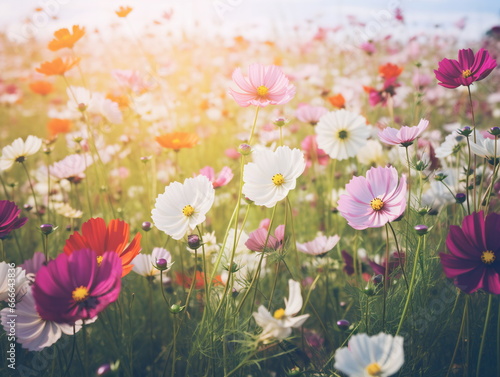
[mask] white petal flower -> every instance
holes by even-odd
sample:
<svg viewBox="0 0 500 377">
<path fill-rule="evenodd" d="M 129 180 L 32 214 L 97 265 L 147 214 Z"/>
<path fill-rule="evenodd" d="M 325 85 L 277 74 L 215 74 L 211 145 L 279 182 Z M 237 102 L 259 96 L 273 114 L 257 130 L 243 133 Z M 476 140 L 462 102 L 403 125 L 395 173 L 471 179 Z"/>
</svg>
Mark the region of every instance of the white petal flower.
<svg viewBox="0 0 500 377">
<path fill-rule="evenodd" d="M 33 155 L 39 151 L 42 145 L 42 139 L 35 136 L 29 135 L 25 141 L 21 138 L 14 140 L 12 144 L 7 146 L 2 149 L 2 155 L 0 158 L 0 170 L 6 170 L 12 167 L 15 162 L 23 162 L 27 156 Z"/>
<path fill-rule="evenodd" d="M 279 146 L 275 152 L 266 149 L 260 150 L 254 152 L 254 162 L 245 164 L 243 176 L 244 184 L 242 190 L 243 194 L 251 200 L 257 205 L 262 205 L 271 208 L 279 201 L 283 199 L 288 195 L 289 191 L 296 187 L 296 180 L 303 172 L 306 166 L 303 153 L 298 149 L 291 149 L 287 146 Z"/>
<path fill-rule="evenodd" d="M 370 127 L 366 125 L 366 119 L 358 114 L 343 109 L 330 112 L 322 116 L 315 129 L 317 136 L 318 147 L 326 152 L 333 159 L 342 160 L 355 156 L 358 152 L 366 143 L 371 134 Z"/>
<path fill-rule="evenodd" d="M 471 137 L 470 143 L 470 147 L 472 152 L 478 156 L 483 157 L 492 162 L 495 158 L 498 159 L 500 155 L 500 144 L 498 139 L 492 139 L 483 137 L 480 133 L 477 133 L 476 137 L 476 141 L 475 143 Z"/>
<path fill-rule="evenodd" d="M 46 347 L 50 346 L 54 343 L 61 337 L 62 333 L 69 335 L 74 334 L 73 325 L 48 321 L 42 319 L 37 312 L 34 299 L 31 290 L 30 286 L 26 292 L 21 301 L 17 303 L 15 312 L 16 316 L 15 320 L 16 340 L 25 348 L 31 351 L 39 351 Z M 10 311 L 8 307 L 0 311 L 1 323 L 7 334 L 9 334 L 11 317 L 9 317 Z M 78 331 L 81 327 L 81 323 L 77 323 L 75 330 Z"/>
<path fill-rule="evenodd" d="M 441 159 L 449 156 L 456 153 L 466 146 L 466 138 L 458 133 L 455 129 L 452 133 L 446 136 L 444 142 L 440 146 L 435 149 L 435 153 L 436 157 Z"/>
<path fill-rule="evenodd" d="M 392 376 L 401 368 L 404 363 L 403 337 L 389 335 L 384 333 L 380 333 L 371 337 L 365 334 L 356 334 L 349 340 L 348 347 L 344 347 L 337 350 L 335 354 L 335 368 L 351 377 L 367 377 L 371 376 L 386 377 Z"/>
<path fill-rule="evenodd" d="M 15 294 L 17 299 L 25 293 L 30 282 L 28 278 L 24 269 L 20 267 L 11 267 L 8 263 L 4 262 L 0 262 L 0 301 L 6 301 L 10 297 L 9 294 L 11 292 L 9 288 L 14 286 Z"/>
<path fill-rule="evenodd" d="M 194 178 L 189 178 L 185 180 L 183 184 L 178 182 L 174 182 L 167 186 L 164 193 L 159 195 L 156 200 L 155 207 L 152 211 L 152 218 L 155 226 L 178 241 L 185 235 L 188 230 L 192 230 L 198 225 L 205 221 L 207 213 L 213 204 L 215 195 L 215 191 L 212 184 L 207 177 L 201 175 Z"/>
<path fill-rule="evenodd" d="M 170 252 L 165 249 L 159 247 L 155 247 L 151 254 L 146 254 L 140 253 L 132 260 L 133 266 L 132 270 L 138 274 L 142 276 L 148 277 L 155 276 L 160 274 L 160 270 L 154 267 L 158 259 L 165 259 L 167 262 L 168 270 L 172 262 L 172 258 Z"/>
<path fill-rule="evenodd" d="M 322 235 L 324 236 L 317 236 L 314 240 L 307 242 L 303 244 L 297 242 L 297 250 L 298 250 L 307 254 L 314 255 L 320 255 L 324 254 L 333 249 L 333 247 L 337 244 L 340 239 L 341 238 L 337 235 L 329 237 Z"/>
<path fill-rule="evenodd" d="M 257 324 L 264 329 L 259 338 L 264 342 L 268 342 L 272 339 L 284 339 L 290 336 L 293 328 L 298 328 L 306 321 L 309 316 L 309 314 L 294 317 L 301 309 L 303 304 L 300 283 L 289 279 L 289 298 L 285 300 L 285 309 L 277 309 L 273 315 L 262 305 L 259 307 L 257 312 L 252 314 Z"/>
</svg>

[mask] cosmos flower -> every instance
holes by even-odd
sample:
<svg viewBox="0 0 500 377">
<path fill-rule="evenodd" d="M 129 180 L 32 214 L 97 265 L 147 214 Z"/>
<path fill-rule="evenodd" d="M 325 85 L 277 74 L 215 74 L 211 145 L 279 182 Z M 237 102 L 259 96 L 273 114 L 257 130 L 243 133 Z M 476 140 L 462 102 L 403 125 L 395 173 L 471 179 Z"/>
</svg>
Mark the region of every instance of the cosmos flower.
<svg viewBox="0 0 500 377">
<path fill-rule="evenodd" d="M 77 25 L 72 26 L 72 33 L 66 28 L 58 29 L 54 34 L 54 38 L 48 45 L 49 50 L 54 51 L 59 50 L 63 48 L 73 48 L 74 44 L 85 35 L 85 28 L 81 28 Z"/>
<path fill-rule="evenodd" d="M 337 350 L 335 354 L 335 368 L 350 377 L 366 377 L 370 376 L 387 377 L 394 375 L 400 369 L 404 363 L 404 351 L 403 347 L 404 341 L 403 337 L 399 336 L 394 336 L 383 333 L 370 337 L 366 334 L 357 334 L 352 336 L 348 343 L 348 347 L 343 347 Z"/>
<path fill-rule="evenodd" d="M 358 162 L 364 165 L 369 166 L 385 166 L 387 163 L 387 157 L 384 152 L 384 149 L 381 143 L 377 140 L 369 139 L 364 147 L 360 149 L 356 155 Z"/>
<path fill-rule="evenodd" d="M 429 121 L 424 119 L 421 119 L 418 125 L 413 127 L 403 126 L 399 130 L 391 127 L 386 127 L 385 129 L 378 132 L 378 136 L 383 143 L 391 145 L 399 145 L 403 147 L 407 147 L 413 144 L 414 140 L 418 138 L 425 130 L 428 127 Z"/>
<path fill-rule="evenodd" d="M 445 274 L 448 278 L 453 279 L 456 286 L 466 293 L 472 293 L 480 289 L 493 294 L 500 294 L 500 260 L 496 259 L 500 252 L 500 236 L 498 231 L 500 227 L 500 214 L 490 213 L 485 217 L 483 211 L 465 216 L 461 226 L 451 225 L 446 241 L 446 245 L 451 254 L 440 253 L 441 262 Z"/>
<path fill-rule="evenodd" d="M 323 116 L 315 129 L 317 139 L 318 147 L 326 152 L 332 159 L 343 160 L 356 155 L 360 148 L 365 145 L 370 134 L 370 129 L 366 124 L 366 119 L 358 114 L 342 109 L 341 110 L 330 112 Z"/>
<path fill-rule="evenodd" d="M 242 93 L 229 88 L 229 93 L 241 107 L 247 107 L 251 105 L 262 107 L 270 105 L 279 105 L 288 103 L 295 96 L 295 86 L 291 84 L 286 76 L 282 71 L 280 67 L 272 65 L 266 66 L 259 64 L 251 64 L 248 68 L 249 77 L 245 78 L 242 74 L 240 68 L 236 69 L 231 77 Z"/>
<path fill-rule="evenodd" d="M 333 95 L 329 97 L 328 96 L 328 100 L 332 106 L 337 107 L 335 108 L 341 109 L 345 107 L 345 103 L 346 101 L 344 97 L 341 93 Z"/>
<path fill-rule="evenodd" d="M 85 176 L 84 172 L 92 163 L 92 159 L 88 155 L 82 154 L 73 154 L 65 157 L 63 160 L 56 162 L 49 167 L 49 171 L 52 176 L 59 180 L 66 179 L 71 182 L 75 183 L 79 183 Z"/>
<path fill-rule="evenodd" d="M 459 50 L 458 56 L 458 60 L 444 59 L 438 63 L 438 69 L 433 71 L 440 82 L 438 84 L 446 88 L 452 89 L 461 86 L 469 86 L 474 82 L 482 80 L 488 76 L 497 65 L 496 60 L 491 57 L 487 50 L 481 48 L 476 54 L 470 49 L 465 49 Z"/>
<path fill-rule="evenodd" d="M 243 194 L 251 200 L 257 205 L 262 205 L 271 208 L 279 201 L 283 199 L 288 195 L 289 191 L 295 188 L 296 184 L 296 180 L 303 172 L 305 168 L 305 162 L 303 153 L 297 149 L 291 149 L 287 146 L 279 146 L 274 153 L 267 149 L 260 150 L 253 153 L 253 158 L 254 162 L 248 163 L 244 166 L 243 178 L 244 184 L 242 190 Z"/>
<path fill-rule="evenodd" d="M 21 301 L 17 302 L 15 310 L 16 318 L 15 317 L 16 325 L 16 341 L 22 345 L 22 347 L 31 351 L 39 351 L 54 344 L 63 334 L 72 335 L 74 332 L 73 325 L 64 323 L 58 323 L 51 321 L 47 321 L 41 318 L 36 309 L 31 287 L 28 287 L 26 292 L 22 297 Z M 10 308 L 5 308 L 0 311 L 1 323 L 6 333 L 9 333 L 10 327 L 9 321 L 13 318 L 9 316 L 10 312 Z M 81 328 L 81 324 L 75 327 L 76 332 Z"/>
<path fill-rule="evenodd" d="M 253 313 L 253 316 L 256 322 L 263 330 L 259 337 L 259 339 L 265 343 L 269 342 L 273 339 L 277 339 L 281 340 L 290 336 L 292 332 L 292 328 L 297 328 L 303 325 L 309 316 L 309 314 L 302 315 L 295 317 L 295 316 L 302 308 L 303 302 L 300 283 L 290 279 L 288 282 L 289 288 L 289 295 L 288 300 L 285 298 L 285 309 L 281 308 L 275 311 L 273 315 L 262 305 L 258 308 L 258 311 Z"/>
<path fill-rule="evenodd" d="M 70 132 L 72 127 L 72 123 L 70 119 L 66 119 L 50 118 L 47 124 L 47 128 L 49 133 L 51 137 L 53 137 L 60 133 L 66 133 Z"/>
<path fill-rule="evenodd" d="M 68 58 L 64 60 L 59 57 L 51 61 L 48 61 L 41 64 L 40 67 L 36 68 L 36 71 L 47 76 L 58 75 L 63 75 L 77 64 L 78 64 L 81 58 L 74 58 L 76 59 Z"/>
<path fill-rule="evenodd" d="M 306 166 L 309 167 L 313 164 L 313 161 L 317 161 L 318 165 L 327 165 L 330 160 L 330 158 L 328 154 L 317 146 L 317 135 L 307 135 L 301 143 L 301 147 L 305 154 Z"/>
<path fill-rule="evenodd" d="M 172 258 L 170 252 L 163 248 L 155 247 L 151 254 L 147 254 L 141 253 L 136 256 L 133 261 L 132 261 L 134 265 L 132 271 L 142 276 L 147 277 L 152 277 L 160 275 L 160 270 L 155 267 L 156 264 L 159 259 L 165 259 L 167 263 L 169 269 L 172 263 Z"/>
<path fill-rule="evenodd" d="M 10 279 L 14 279 L 15 293 L 17 299 L 23 296 L 27 289 L 29 285 L 30 281 L 26 275 L 26 271 L 20 267 L 14 267 L 13 263 L 0 262 L 0 301 L 7 301 L 9 297 L 9 285 L 8 283 Z M 16 272 L 12 272 L 13 269 Z M 9 275 L 16 275 L 12 276 Z"/>
<path fill-rule="evenodd" d="M 249 234 L 249 237 L 245 244 L 248 248 L 250 250 L 257 252 L 267 251 L 274 250 L 278 250 L 282 245 L 284 240 L 285 232 L 285 225 L 280 225 L 275 229 L 274 236 L 268 233 L 268 228 L 260 227 Z"/>
<path fill-rule="evenodd" d="M 52 83 L 45 81 L 41 80 L 37 80 L 30 83 L 29 86 L 30 90 L 33 92 L 44 96 L 50 94 L 54 89 Z"/>
<path fill-rule="evenodd" d="M 478 132 L 476 135 L 476 142 L 470 139 L 470 148 L 473 153 L 479 156 L 487 159 L 489 163 L 494 164 L 496 159 L 497 162 L 500 157 L 500 143 L 498 138 L 496 139 L 486 138 Z"/>
<path fill-rule="evenodd" d="M 106 98 L 103 93 L 95 92 L 91 92 L 85 88 L 72 86 L 67 89 L 67 94 L 69 99 L 67 104 L 68 108 L 78 114 L 84 110 L 90 114 L 102 116 L 112 124 L 120 124 L 123 120 L 123 116 L 118 104 L 111 100 Z"/>
<path fill-rule="evenodd" d="M 398 174 L 394 167 L 373 167 L 366 173 L 366 177 L 353 177 L 346 186 L 346 194 L 342 195 L 338 202 L 338 209 L 342 216 L 347 220 L 349 225 L 358 230 L 380 227 L 389 222 L 393 221 L 404 213 L 406 206 L 406 179 L 403 175 L 399 181 Z"/>
<path fill-rule="evenodd" d="M 312 106 L 308 104 L 301 104 L 295 112 L 296 118 L 305 123 L 309 123 L 310 125 L 315 126 L 319 121 L 322 116 L 328 112 L 328 110 L 321 106 Z"/>
<path fill-rule="evenodd" d="M 21 211 L 14 202 L 6 200 L 0 200 L 0 239 L 6 238 L 13 230 L 21 228 L 27 221 L 29 219 L 26 217 L 18 217 Z"/>
<path fill-rule="evenodd" d="M 402 72 L 404 67 L 400 67 L 391 63 L 387 63 L 385 64 L 380 66 L 379 69 L 379 73 L 382 78 L 387 79 L 397 78 Z"/>
<path fill-rule="evenodd" d="M 117 11 L 114 12 L 119 16 L 117 17 L 123 18 L 127 16 L 133 9 L 134 8 L 121 6 L 120 7 Z"/>
<path fill-rule="evenodd" d="M 10 169 L 15 162 L 24 162 L 28 156 L 30 156 L 38 152 L 42 145 L 42 139 L 35 136 L 29 135 L 25 141 L 21 138 L 16 139 L 11 144 L 7 146 L 2 149 L 2 155 L 0 158 L 0 170 L 6 170 Z"/>
<path fill-rule="evenodd" d="M 228 184 L 232 179 L 234 175 L 230 167 L 224 166 L 216 178 L 214 169 L 210 166 L 207 166 L 199 170 L 199 174 L 206 176 L 212 183 L 214 188 L 222 187 Z"/>
<path fill-rule="evenodd" d="M 155 139 L 162 147 L 172 149 L 175 151 L 186 148 L 192 148 L 199 142 L 199 138 L 196 133 L 184 132 L 172 132 L 174 133 L 169 133 L 158 136 Z"/>
<path fill-rule="evenodd" d="M 176 240 L 180 240 L 185 235 L 188 230 L 192 230 L 198 225 L 204 222 L 206 218 L 206 214 L 212 206 L 215 198 L 215 191 L 212 184 L 207 177 L 201 175 L 194 178 L 187 178 L 184 183 L 174 182 L 166 187 L 164 193 L 159 195 L 156 199 L 155 206 L 151 213 L 155 227 L 164 232 Z"/>
<path fill-rule="evenodd" d="M 56 259 L 41 267 L 36 276 L 35 282 L 32 289 L 37 311 L 42 319 L 59 323 L 73 324 L 79 320 L 89 320 L 94 318 L 110 304 L 118 299 L 121 287 L 122 264 L 118 255 L 114 252 L 104 252 L 100 264 L 95 256 L 95 252 L 89 249 L 75 250 L 70 256 L 64 253 L 59 254 Z"/>
<path fill-rule="evenodd" d="M 302 243 L 297 243 L 297 250 L 310 255 L 323 255 L 334 248 L 340 239 L 339 235 L 330 236 L 326 236 L 322 235 L 317 237 L 313 240 L 308 242 Z"/>
<path fill-rule="evenodd" d="M 35 252 L 32 258 L 24 261 L 24 263 L 20 265 L 26 272 L 28 274 L 32 274 L 36 275 L 36 274 L 40 268 L 44 265 L 46 261 L 44 253 L 40 252 Z"/>
<path fill-rule="evenodd" d="M 103 218 L 91 218 L 82 225 L 81 232 L 74 232 L 67 240 L 63 249 L 65 254 L 70 255 L 76 251 L 82 249 L 91 249 L 95 253 L 94 257 L 100 264 L 103 256 L 106 252 L 112 251 L 117 254 L 123 267 L 121 271 L 124 277 L 133 269 L 132 261 L 139 253 L 141 249 L 140 243 L 142 235 L 138 232 L 132 240 L 128 245 L 130 235 L 129 230 L 129 226 L 126 222 L 116 219 L 111 220 L 107 226 Z"/>
</svg>

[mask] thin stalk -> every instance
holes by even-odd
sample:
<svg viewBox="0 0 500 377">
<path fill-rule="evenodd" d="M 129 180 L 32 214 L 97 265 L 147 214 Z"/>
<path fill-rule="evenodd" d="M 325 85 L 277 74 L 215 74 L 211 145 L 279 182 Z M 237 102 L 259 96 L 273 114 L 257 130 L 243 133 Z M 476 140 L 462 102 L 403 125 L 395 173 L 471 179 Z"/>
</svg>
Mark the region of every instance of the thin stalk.
<svg viewBox="0 0 500 377">
<path fill-rule="evenodd" d="M 389 255 L 389 231 L 387 223 L 385 226 L 386 234 L 386 246 L 385 259 L 386 263 L 384 277 L 384 284 L 383 305 L 383 315 L 382 322 L 383 326 L 382 327 L 385 332 L 386 311 L 387 295 L 388 287 Z"/>
<path fill-rule="evenodd" d="M 255 113 L 252 127 L 250 135 L 248 142 L 248 144 L 251 144 L 252 140 L 254 134 L 257 121 L 258 115 L 260 109 L 259 105 L 258 107 L 257 105 Z"/>
<path fill-rule="evenodd" d="M 458 349 L 462 335 L 464 329 L 466 316 L 468 308 L 469 297 L 467 296 L 466 295 L 465 300 L 464 310 L 463 312 L 461 324 L 454 351 L 446 376 L 447 377 L 448 377 L 451 371 Z"/>
<path fill-rule="evenodd" d="M 487 333 L 488 326 L 491 309 L 492 308 L 493 294 L 489 294 L 488 297 L 488 303 L 486 315 L 483 330 L 480 346 L 476 370 L 476 377 L 480 377 L 480 372 L 481 362 L 484 346 Z"/>
<path fill-rule="evenodd" d="M 470 89 L 470 85 L 468 86 L 467 86 L 470 105 L 471 109 L 472 123 L 474 128 L 473 132 L 474 144 L 476 141 L 476 126 L 475 121 L 474 110 L 471 93 Z M 474 173 L 473 180 L 474 184 L 473 197 L 474 206 L 474 210 L 475 212 L 477 208 L 476 191 L 475 187 L 476 177 L 476 170 L 477 164 L 476 155 L 474 155 L 474 162 L 473 169 Z"/>
<path fill-rule="evenodd" d="M 36 211 L 38 216 L 42 217 L 41 216 L 37 202 L 37 201 L 33 185 L 31 180 L 30 175 L 24 161 L 21 161 L 21 165 L 23 166 L 24 170 L 26 173 L 30 187 L 33 197 Z"/>
</svg>

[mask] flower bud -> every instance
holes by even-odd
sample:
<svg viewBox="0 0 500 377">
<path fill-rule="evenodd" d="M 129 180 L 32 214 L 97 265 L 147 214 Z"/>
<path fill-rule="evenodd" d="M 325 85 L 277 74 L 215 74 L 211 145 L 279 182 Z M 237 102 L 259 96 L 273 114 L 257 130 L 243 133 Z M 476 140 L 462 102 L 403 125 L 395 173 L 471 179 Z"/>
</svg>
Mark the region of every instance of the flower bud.
<svg viewBox="0 0 500 377">
<path fill-rule="evenodd" d="M 466 200 L 466 194 L 464 193 L 457 193 L 455 197 L 456 203 L 461 204 L 465 202 Z"/>
<path fill-rule="evenodd" d="M 142 223 L 142 229 L 147 232 L 151 230 L 152 229 L 152 225 L 151 222 L 147 221 L 146 221 Z"/>
<path fill-rule="evenodd" d="M 192 235 L 188 235 L 188 247 L 193 250 L 196 250 L 201 247 L 201 241 L 199 236 L 195 234 L 190 234 Z"/>
<path fill-rule="evenodd" d="M 338 320 L 336 323 L 339 328 L 344 331 L 348 329 L 350 326 L 350 322 L 344 319 L 340 319 L 342 320 Z"/>
<path fill-rule="evenodd" d="M 490 134 L 494 136 L 499 136 L 500 134 L 500 128 L 495 126 L 496 127 L 492 127 L 489 131 Z"/>
<path fill-rule="evenodd" d="M 111 371 L 111 367 L 109 363 L 101 365 L 99 368 L 98 368 L 96 373 L 98 377 L 99 376 L 103 376 L 107 374 Z"/>
<path fill-rule="evenodd" d="M 168 265 L 167 260 L 163 258 L 158 258 L 160 259 L 157 259 L 155 267 L 159 270 L 162 271 L 166 270 L 168 267 Z"/>
<path fill-rule="evenodd" d="M 422 236 L 428 233 L 428 227 L 426 225 L 420 224 L 415 226 L 414 229 L 417 234 L 417 235 Z"/>
<path fill-rule="evenodd" d="M 279 127 L 282 127 L 289 123 L 289 120 L 285 119 L 287 118 L 280 117 L 273 121 L 273 124 Z"/>
<path fill-rule="evenodd" d="M 170 311 L 171 313 L 176 314 L 180 313 L 184 308 L 177 304 L 173 304 L 172 306 L 171 304 Z"/>
<path fill-rule="evenodd" d="M 238 148 L 238 151 L 241 155 L 246 156 L 250 155 L 252 151 L 252 147 L 248 144 L 245 143 L 241 144 L 240 144 Z"/>
<path fill-rule="evenodd" d="M 467 137 L 474 131 L 468 126 L 467 126 L 458 131 L 458 133 L 463 136 Z"/>
<path fill-rule="evenodd" d="M 56 228 L 51 224 L 42 224 L 40 227 L 41 232 L 46 235 L 51 234 Z"/>
</svg>

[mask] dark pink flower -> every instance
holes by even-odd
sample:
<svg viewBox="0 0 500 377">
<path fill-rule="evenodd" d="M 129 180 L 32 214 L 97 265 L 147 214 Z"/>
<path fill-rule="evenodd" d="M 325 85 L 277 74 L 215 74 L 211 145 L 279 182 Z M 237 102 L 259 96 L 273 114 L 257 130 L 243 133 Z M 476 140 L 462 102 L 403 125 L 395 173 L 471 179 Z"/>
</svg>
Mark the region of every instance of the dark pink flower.
<svg viewBox="0 0 500 377">
<path fill-rule="evenodd" d="M 452 225 L 447 237 L 446 245 L 451 254 L 440 253 L 441 262 L 445 275 L 449 278 L 453 279 L 456 286 L 466 293 L 472 293 L 480 289 L 493 294 L 500 294 L 500 260 L 496 257 L 500 255 L 500 214 L 491 213 L 485 217 L 483 211 L 463 217 L 462 227 Z"/>
<path fill-rule="evenodd" d="M 33 288 L 33 295 L 35 299 L 37 311 L 42 319 L 55 322 L 72 324 L 79 320 L 90 319 L 94 318 L 110 304 L 118 299 L 121 287 L 122 264 L 118 255 L 114 252 L 106 252 L 99 264 L 95 252 L 89 249 L 76 250 L 70 255 L 62 253 L 54 260 L 41 267 L 37 274 Z"/>
<path fill-rule="evenodd" d="M 0 200 L 0 239 L 4 239 L 14 230 L 20 228 L 27 222 L 28 218 L 24 217 L 18 217 L 21 211 L 14 202 L 6 200 Z"/>
<path fill-rule="evenodd" d="M 487 50 L 481 48 L 475 56 L 474 52 L 470 49 L 463 49 L 458 52 L 458 60 L 444 59 L 438 63 L 438 69 L 433 71 L 440 82 L 438 84 L 447 88 L 456 88 L 461 85 L 466 86 L 470 86 L 473 82 L 482 80 L 488 76 L 497 65 L 496 60 L 491 57 Z"/>
<path fill-rule="evenodd" d="M 279 249 L 282 245 L 284 239 L 285 231 L 285 225 L 279 225 L 275 230 L 274 235 L 268 235 L 268 231 L 265 227 L 260 227 L 254 231 L 249 234 L 249 239 L 245 243 L 248 249 L 254 251 L 259 252 Z"/>
<path fill-rule="evenodd" d="M 316 139 L 316 135 L 308 135 L 301 143 L 301 147 L 304 152 L 306 160 L 306 166 L 309 167 L 312 165 L 313 160 L 317 160 L 319 165 L 327 165 L 330 159 L 329 155 L 322 149 L 318 147 Z"/>
</svg>

